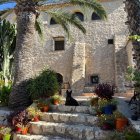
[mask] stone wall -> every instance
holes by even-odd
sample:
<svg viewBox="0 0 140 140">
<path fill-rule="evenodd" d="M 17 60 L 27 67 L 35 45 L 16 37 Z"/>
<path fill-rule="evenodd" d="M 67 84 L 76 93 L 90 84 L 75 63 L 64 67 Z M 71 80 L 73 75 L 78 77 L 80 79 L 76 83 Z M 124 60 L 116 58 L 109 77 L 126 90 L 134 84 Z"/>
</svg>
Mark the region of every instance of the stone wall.
<svg viewBox="0 0 140 140">
<path fill-rule="evenodd" d="M 124 82 L 122 77 L 123 80 L 116 80 L 121 76 L 124 71 L 123 64 L 125 63 L 123 52 L 122 54 L 120 49 L 120 55 L 116 55 L 117 51 L 116 50 L 117 44 L 122 47 L 120 48 L 125 51 L 126 42 L 124 41 L 128 34 L 128 30 L 125 24 L 126 18 L 126 14 L 124 8 L 123 0 L 115 0 L 111 1 L 101 2 L 105 8 L 108 16 L 107 20 L 97 20 L 92 21 L 91 18 L 93 11 L 89 10 L 84 13 L 84 11 L 78 7 L 68 7 L 63 9 L 70 12 L 81 11 L 84 15 L 84 20 L 83 24 L 88 32 L 84 36 L 79 30 L 72 26 L 69 27 L 73 38 L 72 42 L 68 40 L 60 25 L 49 25 L 50 19 L 51 17 L 43 14 L 43 18 L 45 27 L 44 32 L 45 30 L 45 37 L 44 42 L 38 41 L 36 48 L 34 51 L 35 56 L 34 59 L 35 60 L 34 65 L 35 74 L 37 74 L 43 67 L 48 66 L 50 67 L 58 73 L 62 74 L 65 82 L 69 82 L 74 90 L 78 89 L 78 91 L 82 91 L 84 84 L 90 87 L 91 83 L 90 80 L 90 76 L 94 74 L 98 74 L 100 78 L 100 82 L 106 82 L 115 83 L 122 91 L 122 85 Z M 65 51 L 54 51 L 54 42 L 53 37 L 65 36 Z M 84 56 L 81 60 L 74 56 L 75 54 L 79 55 L 75 50 L 77 47 L 80 54 L 81 52 L 80 48 L 80 44 L 79 47 L 75 45 L 77 42 L 82 44 L 83 42 L 85 45 L 85 58 L 83 53 L 81 56 Z M 80 65 L 78 70 L 73 70 L 73 66 L 75 65 L 75 62 Z M 108 45 L 108 39 L 114 39 L 115 43 L 111 45 Z M 75 87 L 75 85 L 79 79 L 83 79 L 84 83 L 82 82 Z M 116 71 L 116 65 L 121 68 L 121 72 Z M 123 61 L 119 60 L 120 58 L 124 60 Z M 86 61 L 83 64 L 83 59 Z M 117 58 L 120 62 L 117 62 Z M 77 73 L 80 71 L 80 74 Z M 85 70 L 82 69 L 85 68 Z"/>
<path fill-rule="evenodd" d="M 73 57 L 72 72 L 72 81 L 71 86 L 72 84 L 72 89 L 76 96 L 76 93 L 83 93 L 83 91 L 85 84 L 85 43 L 80 43 L 76 42 L 75 45 L 73 52 Z"/>
<path fill-rule="evenodd" d="M 126 92 L 126 85 L 125 74 L 128 64 L 128 57 L 127 53 L 128 55 L 126 48 L 126 46 L 128 39 L 125 35 L 117 35 L 119 36 L 115 36 L 115 82 L 117 86 L 117 91 L 120 92 Z"/>
</svg>

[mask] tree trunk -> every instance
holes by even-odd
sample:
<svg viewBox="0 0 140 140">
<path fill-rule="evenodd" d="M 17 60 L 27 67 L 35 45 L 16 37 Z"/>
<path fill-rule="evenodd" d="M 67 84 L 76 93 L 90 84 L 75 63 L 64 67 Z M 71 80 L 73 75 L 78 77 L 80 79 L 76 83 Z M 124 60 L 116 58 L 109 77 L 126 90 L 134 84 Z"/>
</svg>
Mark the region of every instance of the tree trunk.
<svg viewBox="0 0 140 140">
<path fill-rule="evenodd" d="M 14 58 L 14 68 L 15 66 L 14 75 L 14 82 L 12 91 L 9 98 L 9 106 L 13 108 L 25 106 L 27 106 L 31 104 L 29 96 L 26 90 L 26 85 L 30 78 L 32 78 L 33 74 L 32 61 L 33 63 L 33 51 L 35 39 L 35 27 L 36 13 L 33 11 L 32 10 L 30 11 L 24 8 L 24 10 L 20 11 L 21 9 L 21 4 L 18 8 L 19 11 L 17 11 L 17 36 L 15 53 Z M 24 2 L 26 3 L 25 0 Z"/>
<path fill-rule="evenodd" d="M 140 1 L 138 0 L 126 0 L 125 3 L 125 7 L 128 15 L 128 19 L 127 23 L 130 31 L 130 35 L 140 35 Z M 131 42 L 133 43 L 133 56 L 135 64 L 135 68 L 139 70 L 140 70 L 140 42 L 135 41 Z"/>
<path fill-rule="evenodd" d="M 130 35 L 140 35 L 140 0 L 126 0 L 125 3 L 126 10 L 128 14 L 128 21 L 127 23 L 130 31 Z M 132 41 L 133 47 L 133 59 L 135 63 L 135 69 L 139 71 L 140 73 L 140 42 L 136 41 Z M 135 90 L 136 93 L 140 95 L 140 84 L 136 82 L 135 82 L 134 86 Z M 140 103 L 136 104 L 136 108 L 135 111 L 136 115 L 140 116 L 140 104 L 138 104 Z M 136 99 L 135 94 L 134 95 L 131 99 L 131 101 L 134 97 L 134 101 Z"/>
</svg>

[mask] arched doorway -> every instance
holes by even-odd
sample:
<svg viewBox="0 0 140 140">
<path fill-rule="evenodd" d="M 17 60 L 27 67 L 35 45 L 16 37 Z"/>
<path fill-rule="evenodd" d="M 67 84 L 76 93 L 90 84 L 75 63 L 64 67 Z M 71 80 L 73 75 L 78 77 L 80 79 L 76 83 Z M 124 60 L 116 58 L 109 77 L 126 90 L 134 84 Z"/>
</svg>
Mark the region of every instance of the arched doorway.
<svg viewBox="0 0 140 140">
<path fill-rule="evenodd" d="M 63 82 L 63 77 L 60 73 L 56 73 L 57 79 L 57 80 L 59 84 L 60 90 L 59 88 L 59 93 L 61 96 L 61 89 Z"/>
</svg>

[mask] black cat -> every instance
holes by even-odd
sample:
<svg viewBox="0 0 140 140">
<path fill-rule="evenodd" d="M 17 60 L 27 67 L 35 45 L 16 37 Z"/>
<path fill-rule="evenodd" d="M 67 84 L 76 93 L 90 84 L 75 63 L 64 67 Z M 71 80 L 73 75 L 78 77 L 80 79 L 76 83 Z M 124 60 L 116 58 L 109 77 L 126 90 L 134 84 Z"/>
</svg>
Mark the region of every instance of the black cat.
<svg viewBox="0 0 140 140">
<path fill-rule="evenodd" d="M 78 102 L 71 96 L 72 92 L 72 90 L 70 91 L 67 90 L 66 93 L 66 100 L 65 105 L 68 106 L 79 106 Z"/>
</svg>

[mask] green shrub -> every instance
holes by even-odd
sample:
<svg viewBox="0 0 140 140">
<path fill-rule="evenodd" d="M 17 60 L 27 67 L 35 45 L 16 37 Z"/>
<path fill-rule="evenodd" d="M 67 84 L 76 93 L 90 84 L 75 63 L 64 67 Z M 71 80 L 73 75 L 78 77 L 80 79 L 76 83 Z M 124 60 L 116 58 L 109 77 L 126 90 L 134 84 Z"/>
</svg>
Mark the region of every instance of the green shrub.
<svg viewBox="0 0 140 140">
<path fill-rule="evenodd" d="M 54 71 L 47 69 L 46 69 L 42 71 L 39 76 L 34 77 L 36 78 L 30 79 L 30 81 L 27 87 L 27 90 L 32 98 L 33 99 L 39 99 L 39 98 L 52 96 L 57 93 L 59 89 L 59 85 L 57 81 L 56 73 Z"/>
<path fill-rule="evenodd" d="M 10 81 L 6 82 L 4 80 L 0 80 L 0 104 L 2 105 L 6 105 L 7 107 L 9 99 L 9 95 L 11 91 L 12 85 L 12 81 L 8 80 Z"/>
</svg>

